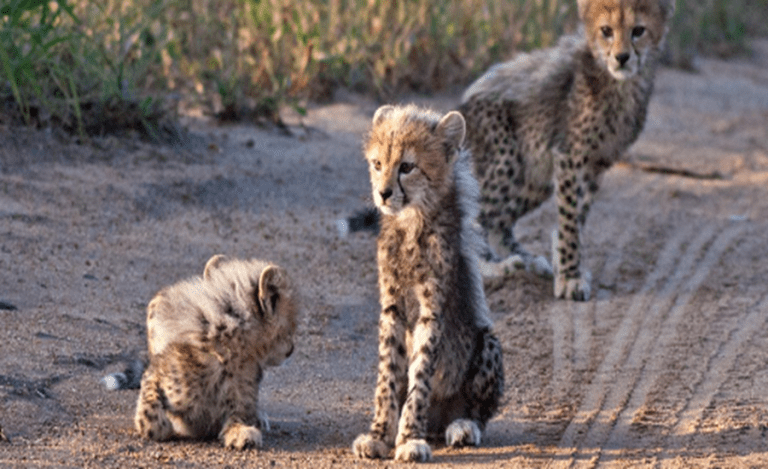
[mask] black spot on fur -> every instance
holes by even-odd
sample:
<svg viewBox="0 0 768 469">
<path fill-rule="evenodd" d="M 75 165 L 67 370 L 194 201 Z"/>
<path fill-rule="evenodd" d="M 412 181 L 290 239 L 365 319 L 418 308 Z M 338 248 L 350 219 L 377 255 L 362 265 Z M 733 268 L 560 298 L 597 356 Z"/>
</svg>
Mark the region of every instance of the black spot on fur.
<svg viewBox="0 0 768 469">
<path fill-rule="evenodd" d="M 232 305 L 229 301 L 224 306 L 223 313 L 228 316 L 237 319 L 240 317 L 236 314 Z"/>
<path fill-rule="evenodd" d="M 210 323 L 210 322 L 206 317 L 204 313 L 201 309 L 197 309 L 197 318 L 202 330 L 204 331 L 208 330 Z"/>
<path fill-rule="evenodd" d="M 157 389 L 158 399 L 160 403 L 160 404 L 164 410 L 169 410 L 171 407 L 170 403 L 163 389 L 159 387 Z"/>
</svg>

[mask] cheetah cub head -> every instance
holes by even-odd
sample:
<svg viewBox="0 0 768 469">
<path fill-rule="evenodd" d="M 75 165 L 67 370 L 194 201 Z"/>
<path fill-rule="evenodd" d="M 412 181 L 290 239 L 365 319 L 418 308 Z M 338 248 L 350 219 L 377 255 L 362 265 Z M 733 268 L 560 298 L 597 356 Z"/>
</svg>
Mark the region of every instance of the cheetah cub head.
<svg viewBox="0 0 768 469">
<path fill-rule="evenodd" d="M 659 51 L 668 29 L 668 23 L 675 10 L 674 0 L 578 0 L 579 15 L 584 24 L 586 35 L 594 55 L 606 68 L 611 75 L 618 80 L 630 79 L 643 69 L 650 54 Z"/>
<path fill-rule="evenodd" d="M 294 347 L 294 337 L 297 325 L 298 309 L 295 292 L 290 279 L 283 268 L 257 259 L 246 261 L 238 259 L 230 259 L 222 255 L 215 255 L 206 264 L 203 277 L 205 281 L 217 287 L 219 292 L 229 292 L 230 297 L 226 302 L 233 310 L 224 313 L 250 319 L 246 321 L 259 337 L 251 344 L 266 366 L 278 366 L 292 354 Z"/>
<path fill-rule="evenodd" d="M 443 116 L 412 106 L 399 107 L 384 105 L 376 111 L 364 151 L 369 167 L 374 202 L 384 215 L 398 216 L 415 210 L 423 215 L 431 213 L 437 208 L 441 200 L 450 189 L 453 176 L 453 165 L 458 157 L 466 131 L 465 120 L 461 114 L 454 111 Z"/>
</svg>

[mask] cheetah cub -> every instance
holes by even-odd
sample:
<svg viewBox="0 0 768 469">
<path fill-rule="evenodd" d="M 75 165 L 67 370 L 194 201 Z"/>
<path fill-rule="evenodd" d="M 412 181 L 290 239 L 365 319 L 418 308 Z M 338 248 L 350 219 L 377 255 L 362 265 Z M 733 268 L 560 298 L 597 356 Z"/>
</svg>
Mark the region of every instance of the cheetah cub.
<svg viewBox="0 0 768 469">
<path fill-rule="evenodd" d="M 467 119 L 468 145 L 475 159 L 475 169 L 482 191 L 480 220 L 496 253 L 506 258 L 502 263 L 492 252 L 486 257 L 493 262 L 483 264 L 483 276 L 494 277 L 519 267 L 554 275 L 555 297 L 587 301 L 590 296 L 589 274 L 581 266 L 581 231 L 598 185 L 600 175 L 616 161 L 637 138 L 643 129 L 658 60 L 674 7 L 674 0 L 578 0 L 578 10 L 583 26 L 581 36 L 563 37 L 554 48 L 521 55 L 512 61 L 494 66 L 465 91 L 460 109 Z M 518 219 L 550 197 L 554 191 L 558 212 L 557 230 L 553 237 L 552 267 L 542 258 L 534 258 L 515 241 L 512 228 Z"/>
<path fill-rule="evenodd" d="M 375 416 L 368 432 L 357 437 L 351 449 L 360 458 L 385 458 L 394 445 L 396 460 L 424 462 L 431 459 L 431 450 L 425 438 L 444 433 L 446 444 L 451 446 L 478 445 L 485 425 L 497 409 L 503 388 L 502 352 L 499 342 L 492 332 L 476 254 L 479 235 L 473 222 L 477 214 L 478 187 L 471 173 L 469 154 L 461 149 L 465 133 L 465 123 L 461 114 L 454 111 L 442 117 L 412 106 L 404 107 L 383 106 L 377 110 L 365 149 L 370 172 L 374 200 L 382 215 L 377 251 L 380 299 L 378 379 L 375 392 Z"/>
<path fill-rule="evenodd" d="M 280 365 L 293 352 L 293 337 L 297 322 L 297 307 L 294 290 L 286 273 L 282 268 L 259 260 L 231 260 L 217 254 L 206 263 L 203 277 L 192 278 L 161 290 L 149 303 L 147 314 L 149 365 L 143 376 L 135 417 L 135 424 L 140 436 L 160 441 L 175 438 L 200 439 L 218 437 L 225 446 L 237 449 L 262 446 L 261 430 L 269 429 L 266 417 L 258 411 L 258 391 L 265 367 Z"/>
</svg>

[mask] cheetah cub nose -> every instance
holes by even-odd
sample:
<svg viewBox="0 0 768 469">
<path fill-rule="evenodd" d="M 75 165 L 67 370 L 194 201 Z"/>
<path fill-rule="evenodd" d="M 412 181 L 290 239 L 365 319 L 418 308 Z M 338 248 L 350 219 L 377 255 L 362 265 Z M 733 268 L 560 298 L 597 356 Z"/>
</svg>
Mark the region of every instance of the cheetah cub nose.
<svg viewBox="0 0 768 469">
<path fill-rule="evenodd" d="M 621 53 L 616 55 L 616 59 L 619 63 L 620 66 L 623 67 L 629 59 L 631 54 L 627 53 Z"/>
<path fill-rule="evenodd" d="M 392 189 L 387 189 L 384 191 L 380 192 L 380 196 L 381 196 L 383 202 L 385 202 L 393 193 Z"/>
</svg>

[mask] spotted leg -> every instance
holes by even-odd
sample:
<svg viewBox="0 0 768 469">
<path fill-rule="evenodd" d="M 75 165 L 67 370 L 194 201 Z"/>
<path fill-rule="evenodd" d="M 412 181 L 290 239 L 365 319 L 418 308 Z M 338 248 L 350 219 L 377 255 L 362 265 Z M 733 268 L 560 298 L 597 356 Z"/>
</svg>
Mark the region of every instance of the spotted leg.
<svg viewBox="0 0 768 469">
<path fill-rule="evenodd" d="M 478 446 L 481 441 L 482 433 L 487 422 L 497 411 L 504 388 L 504 374 L 502 360 L 502 351 L 500 343 L 490 330 L 479 332 L 473 362 L 462 392 L 467 400 L 467 408 L 464 418 L 460 418 L 452 422 L 445 431 L 446 446 Z"/>
<path fill-rule="evenodd" d="M 554 275 L 554 297 L 586 302 L 590 296 L 590 273 L 581 270 L 581 245 L 580 236 L 594 191 L 590 179 L 585 173 L 586 156 L 576 156 L 571 160 L 567 154 L 555 152 L 554 159 L 555 163 L 554 174 L 556 185 L 555 191 L 558 214 L 557 234 L 553 234 L 553 252 L 552 259 Z"/>
<path fill-rule="evenodd" d="M 435 357 L 443 326 L 438 309 L 443 293 L 439 288 L 436 281 L 433 277 L 417 287 L 417 296 L 420 306 L 419 317 L 413 330 L 412 347 L 412 354 L 408 371 L 408 384 L 407 397 L 404 404 L 397 434 L 395 459 L 399 461 L 416 462 L 425 462 L 431 460 L 432 454 L 429 444 L 425 440 L 427 425 L 428 406 L 430 402 L 435 364 Z"/>
<path fill-rule="evenodd" d="M 405 328 L 406 324 L 404 306 L 394 291 L 388 289 L 394 280 L 385 270 L 380 269 L 380 283 L 382 310 L 379 321 L 379 354 L 378 377 L 375 393 L 375 415 L 370 427 L 370 432 L 359 435 L 352 444 L 353 454 L 360 458 L 386 458 L 395 442 L 399 415 L 399 397 L 405 385 L 406 371 Z"/>
</svg>

